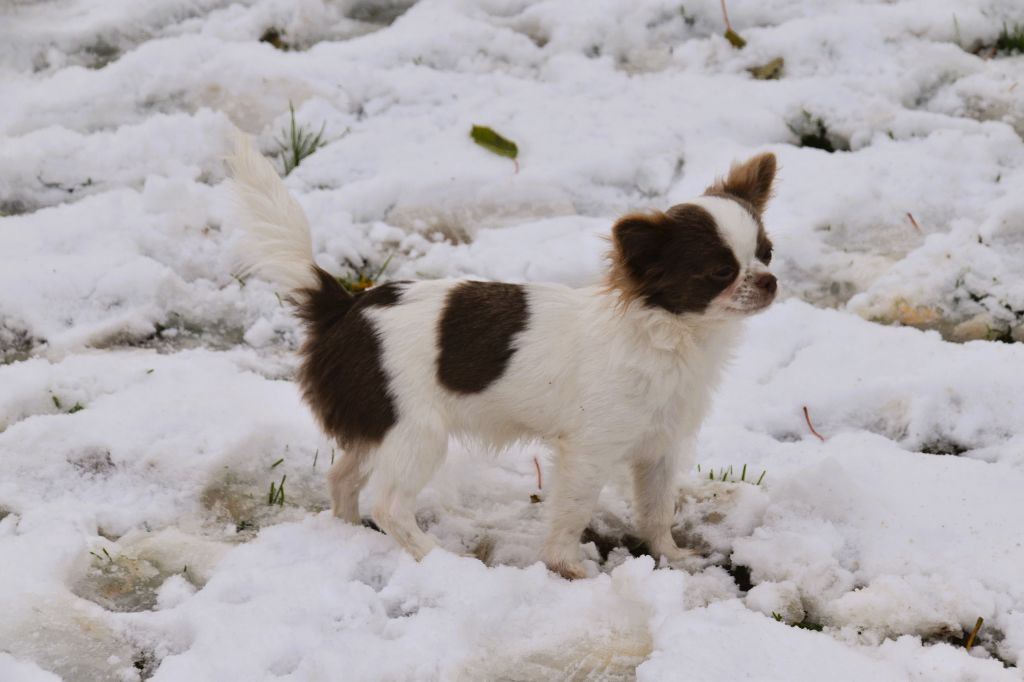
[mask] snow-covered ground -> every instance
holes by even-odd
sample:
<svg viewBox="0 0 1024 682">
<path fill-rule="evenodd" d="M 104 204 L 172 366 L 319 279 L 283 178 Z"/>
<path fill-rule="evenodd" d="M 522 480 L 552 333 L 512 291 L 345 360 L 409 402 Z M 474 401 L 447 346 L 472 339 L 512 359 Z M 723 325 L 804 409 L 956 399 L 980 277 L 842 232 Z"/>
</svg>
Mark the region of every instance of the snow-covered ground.
<svg viewBox="0 0 1024 682">
<path fill-rule="evenodd" d="M 1004 25 L 1024 24 L 1020 0 L 730 0 L 730 19 L 749 44 L 739 51 L 725 41 L 719 1 L 334 0 L 14 0 L 0 11 L 0 680 L 662 680 L 1022 680 L 1024 641 L 1024 346 L 981 339 L 1024 339 L 1024 57 L 991 50 Z M 255 135 L 269 155 L 288 124 L 291 101 L 299 123 L 328 141 L 286 178 L 312 219 L 318 260 L 339 275 L 386 267 L 384 278 L 459 276 L 588 284 L 601 276 L 605 234 L 616 216 L 635 208 L 665 207 L 697 194 L 732 161 L 766 149 L 776 153 L 782 167 L 767 222 L 787 299 L 753 321 L 700 438 L 700 470 L 681 483 L 677 535 L 707 558 L 689 574 L 631 555 L 631 511 L 624 483 L 608 487 L 587 538 L 591 580 L 564 582 L 537 563 L 544 503 L 533 466 L 548 454 L 533 444 L 494 457 L 460 445 L 419 501 L 420 517 L 445 547 L 417 565 L 381 533 L 340 523 L 325 512 L 324 471 L 336 453 L 318 432 L 291 381 L 298 327 L 267 282 L 235 278 L 223 156 L 233 124 Z M 472 144 L 471 125 L 488 125 L 519 143 L 519 167 Z M 781 79 L 758 81 L 747 70 L 783 57 Z M 285 478 L 285 504 L 268 506 L 269 487 Z M 801 137 L 824 137 L 836 152 L 800 145 Z M 980 616 L 985 620 L 969 653 L 963 643 Z"/>
</svg>

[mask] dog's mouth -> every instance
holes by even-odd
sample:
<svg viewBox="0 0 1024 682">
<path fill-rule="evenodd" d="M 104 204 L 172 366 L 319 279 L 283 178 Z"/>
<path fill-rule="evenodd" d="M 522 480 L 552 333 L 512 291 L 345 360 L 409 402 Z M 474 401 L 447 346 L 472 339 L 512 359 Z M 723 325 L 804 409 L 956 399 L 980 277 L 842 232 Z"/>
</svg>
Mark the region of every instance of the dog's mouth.
<svg viewBox="0 0 1024 682">
<path fill-rule="evenodd" d="M 768 308 L 774 301 L 776 297 L 772 296 L 741 306 L 731 305 L 725 308 L 730 312 L 742 315 L 750 315 L 758 313 Z"/>
</svg>

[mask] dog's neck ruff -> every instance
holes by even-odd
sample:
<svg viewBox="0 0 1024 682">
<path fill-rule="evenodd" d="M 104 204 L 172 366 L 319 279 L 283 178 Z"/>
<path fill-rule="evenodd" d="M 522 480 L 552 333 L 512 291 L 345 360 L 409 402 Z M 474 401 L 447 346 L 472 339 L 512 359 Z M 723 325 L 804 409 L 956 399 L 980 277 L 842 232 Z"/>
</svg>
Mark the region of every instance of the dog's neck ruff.
<svg viewBox="0 0 1024 682">
<path fill-rule="evenodd" d="M 676 314 L 657 308 L 644 305 L 641 301 L 631 301 L 623 305 L 617 291 L 606 291 L 594 292 L 601 299 L 601 303 L 619 319 L 619 324 L 632 331 L 639 341 L 647 341 L 655 350 L 672 352 L 681 355 L 701 351 L 711 345 L 723 344 L 730 349 L 739 334 L 742 319 L 722 318 L 712 318 L 699 314 Z"/>
</svg>

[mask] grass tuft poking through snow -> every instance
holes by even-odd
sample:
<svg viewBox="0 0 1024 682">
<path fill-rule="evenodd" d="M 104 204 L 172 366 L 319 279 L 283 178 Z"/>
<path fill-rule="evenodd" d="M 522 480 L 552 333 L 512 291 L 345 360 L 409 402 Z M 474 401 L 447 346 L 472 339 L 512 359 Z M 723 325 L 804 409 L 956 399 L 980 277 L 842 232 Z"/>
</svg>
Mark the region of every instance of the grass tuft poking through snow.
<svg viewBox="0 0 1024 682">
<path fill-rule="evenodd" d="M 259 38 L 259 42 L 267 43 L 279 50 L 286 51 L 290 50 L 291 46 L 287 42 L 284 37 L 284 32 L 275 27 L 271 26 L 264 31 Z"/>
<path fill-rule="evenodd" d="M 74 414 L 85 409 L 84 405 L 77 401 L 64 412 L 67 414 Z M 63 404 L 56 395 L 51 395 L 51 398 L 54 405 L 58 410 L 64 410 Z"/>
<path fill-rule="evenodd" d="M 802 110 L 800 117 L 787 123 L 787 127 L 798 139 L 798 146 L 819 149 L 831 153 L 838 151 L 849 151 L 849 142 L 829 129 L 822 117 L 813 115 L 806 110 Z"/>
<path fill-rule="evenodd" d="M 1003 27 L 999 35 L 995 44 L 995 48 L 999 51 L 1011 54 L 1024 53 L 1024 24 L 1016 24 L 1011 28 L 1004 22 Z"/>
<path fill-rule="evenodd" d="M 271 481 L 268 499 L 268 506 L 283 506 L 285 501 L 285 482 L 288 475 L 282 475 L 282 480 L 278 483 Z"/>
<path fill-rule="evenodd" d="M 744 464 L 737 479 L 732 465 L 720 468 L 716 475 L 715 469 L 711 468 L 708 473 L 708 480 L 713 481 L 735 483 L 751 483 L 758 486 L 762 484 L 766 474 L 766 469 L 762 471 L 755 481 L 751 476 L 751 480 L 747 480 L 747 473 L 748 465 Z M 702 468 L 700 464 L 697 465 L 697 472 L 702 474 Z"/>
<path fill-rule="evenodd" d="M 285 131 L 283 139 L 278 139 L 279 153 L 282 159 L 284 175 L 288 175 L 306 159 L 326 144 L 323 135 L 327 122 L 322 123 L 320 130 L 314 134 L 311 129 L 296 123 L 294 105 L 289 101 L 290 121 L 289 129 Z"/>
<path fill-rule="evenodd" d="M 347 290 L 352 293 L 356 293 L 364 291 L 376 285 L 389 266 L 394 255 L 393 250 L 378 268 L 372 269 L 369 263 L 365 262 L 360 266 L 356 266 L 349 262 L 347 263 L 350 269 L 354 271 L 354 276 L 340 276 L 336 277 L 337 281 Z"/>
</svg>

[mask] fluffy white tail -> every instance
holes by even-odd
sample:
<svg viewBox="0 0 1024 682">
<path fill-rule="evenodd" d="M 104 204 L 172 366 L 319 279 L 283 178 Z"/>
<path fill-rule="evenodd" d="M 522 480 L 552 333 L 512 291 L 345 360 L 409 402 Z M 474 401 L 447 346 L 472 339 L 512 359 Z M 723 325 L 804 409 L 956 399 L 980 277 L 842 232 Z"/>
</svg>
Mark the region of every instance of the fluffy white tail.
<svg viewBox="0 0 1024 682">
<path fill-rule="evenodd" d="M 240 132 L 235 132 L 233 153 L 227 160 L 231 171 L 238 215 L 246 236 L 242 240 L 241 266 L 243 273 L 258 273 L 291 291 L 318 287 L 318 280 L 315 274 L 311 235 L 308 220 L 302 208 L 290 194 L 274 168 L 253 146 L 248 137 Z"/>
</svg>

